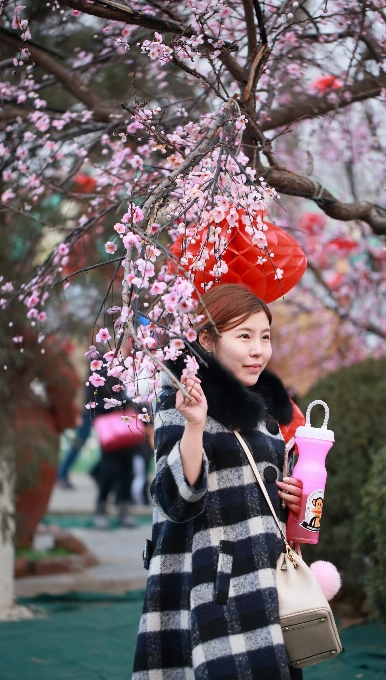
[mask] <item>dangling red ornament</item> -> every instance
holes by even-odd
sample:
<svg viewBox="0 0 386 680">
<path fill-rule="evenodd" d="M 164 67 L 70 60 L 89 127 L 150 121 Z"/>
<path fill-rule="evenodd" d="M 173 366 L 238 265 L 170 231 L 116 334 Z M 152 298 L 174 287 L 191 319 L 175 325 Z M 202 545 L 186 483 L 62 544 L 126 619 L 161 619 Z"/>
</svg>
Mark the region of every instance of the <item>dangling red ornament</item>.
<svg viewBox="0 0 386 680">
<path fill-rule="evenodd" d="M 267 229 L 264 233 L 267 243 L 267 247 L 260 247 L 252 242 L 252 235 L 248 234 L 242 219 L 247 213 L 240 208 L 237 212 L 238 217 L 236 225 L 231 227 L 225 217 L 219 224 L 214 223 L 210 226 L 221 228 L 221 236 L 227 244 L 222 251 L 221 258 L 213 253 L 213 243 L 207 243 L 208 229 L 203 230 L 195 239 L 195 243 L 190 243 L 187 247 L 184 235 L 179 236 L 170 249 L 179 261 L 181 257 L 187 258 L 187 263 L 181 266 L 192 274 L 195 285 L 202 295 L 208 288 L 208 284 L 233 283 L 244 285 L 251 289 L 258 296 L 268 303 L 281 297 L 296 285 L 306 270 L 307 263 L 305 254 L 294 238 L 281 228 L 264 219 L 264 212 L 258 212 L 255 220 L 262 219 Z M 194 262 L 200 260 L 203 248 L 207 248 L 210 254 L 203 271 L 195 271 L 191 267 Z M 212 271 L 214 266 L 219 263 L 219 259 L 227 265 L 228 270 L 219 279 Z M 170 272 L 174 273 L 177 266 L 170 260 L 168 264 Z"/>
<path fill-rule="evenodd" d="M 281 432 L 286 443 L 295 435 L 296 429 L 300 426 L 305 425 L 306 420 L 304 415 L 297 405 L 291 400 L 292 405 L 293 409 L 293 418 L 291 422 L 287 425 L 283 425 L 279 423 Z"/>
</svg>

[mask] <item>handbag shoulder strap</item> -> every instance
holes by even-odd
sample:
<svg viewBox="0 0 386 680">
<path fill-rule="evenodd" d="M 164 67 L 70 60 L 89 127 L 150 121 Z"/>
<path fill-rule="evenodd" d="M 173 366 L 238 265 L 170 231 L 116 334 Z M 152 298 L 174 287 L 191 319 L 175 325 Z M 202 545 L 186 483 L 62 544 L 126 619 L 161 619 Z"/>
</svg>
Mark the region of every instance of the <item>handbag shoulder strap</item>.
<svg viewBox="0 0 386 680">
<path fill-rule="evenodd" d="M 276 514 L 258 469 L 251 453 L 245 441 L 238 431 L 233 430 L 234 435 L 235 435 L 243 449 L 254 473 L 261 490 L 270 509 L 274 519 L 278 527 L 281 537 L 285 544 L 288 557 L 293 562 L 294 566 L 298 566 L 293 559 L 291 554 L 293 551 L 291 547 L 287 541 L 285 534 L 283 532 Z"/>
</svg>

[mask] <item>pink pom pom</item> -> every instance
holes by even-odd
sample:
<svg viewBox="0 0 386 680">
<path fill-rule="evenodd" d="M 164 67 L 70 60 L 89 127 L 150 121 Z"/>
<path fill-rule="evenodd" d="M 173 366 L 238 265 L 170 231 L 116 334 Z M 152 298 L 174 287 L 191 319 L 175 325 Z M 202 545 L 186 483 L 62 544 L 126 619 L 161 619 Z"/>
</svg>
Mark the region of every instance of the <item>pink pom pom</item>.
<svg viewBox="0 0 386 680">
<path fill-rule="evenodd" d="M 311 570 L 319 584 L 327 600 L 331 600 L 338 592 L 341 586 L 341 578 L 339 573 L 335 566 L 330 562 L 321 560 L 315 562 L 310 565 Z"/>
</svg>

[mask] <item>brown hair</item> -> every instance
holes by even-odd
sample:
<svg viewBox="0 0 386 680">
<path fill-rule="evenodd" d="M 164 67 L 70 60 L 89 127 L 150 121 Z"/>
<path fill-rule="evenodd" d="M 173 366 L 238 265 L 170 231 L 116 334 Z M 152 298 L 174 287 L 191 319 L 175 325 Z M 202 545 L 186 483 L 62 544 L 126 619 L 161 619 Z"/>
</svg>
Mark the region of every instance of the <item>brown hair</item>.
<svg viewBox="0 0 386 680">
<path fill-rule="evenodd" d="M 261 311 L 265 313 L 270 325 L 272 322 L 272 315 L 266 303 L 255 295 L 251 290 L 241 285 L 229 283 L 231 284 L 221 284 L 212 288 L 202 296 L 202 302 L 199 302 L 196 311 L 197 315 L 203 315 L 204 318 L 198 323 L 196 328 L 197 332 L 207 330 L 210 335 L 215 338 L 218 334 L 231 329 L 242 323 L 253 314 Z M 212 318 L 215 328 L 211 321 Z"/>
</svg>

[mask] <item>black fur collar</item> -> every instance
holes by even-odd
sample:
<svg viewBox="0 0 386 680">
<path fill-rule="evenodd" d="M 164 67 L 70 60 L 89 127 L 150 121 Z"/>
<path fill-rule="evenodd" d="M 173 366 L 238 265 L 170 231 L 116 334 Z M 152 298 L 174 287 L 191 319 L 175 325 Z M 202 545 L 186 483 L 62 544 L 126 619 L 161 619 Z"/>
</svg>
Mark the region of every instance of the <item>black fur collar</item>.
<svg viewBox="0 0 386 680">
<path fill-rule="evenodd" d="M 200 347 L 199 343 L 193 343 L 194 349 L 207 364 L 206 368 L 201 362 L 198 373 L 208 404 L 208 414 L 222 424 L 230 429 L 247 430 L 252 429 L 269 415 L 277 420 L 279 424 L 286 425 L 290 423 L 293 417 L 293 411 L 291 402 L 282 382 L 275 374 L 266 369 L 262 372 L 257 383 L 252 387 L 246 387 L 227 369 L 214 357 Z M 183 354 L 175 361 L 166 362 L 168 367 L 179 379 L 185 366 Z"/>
</svg>

